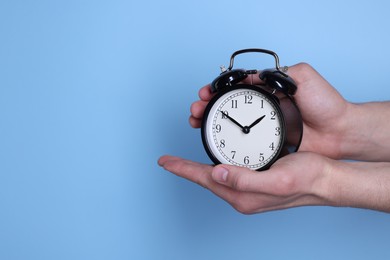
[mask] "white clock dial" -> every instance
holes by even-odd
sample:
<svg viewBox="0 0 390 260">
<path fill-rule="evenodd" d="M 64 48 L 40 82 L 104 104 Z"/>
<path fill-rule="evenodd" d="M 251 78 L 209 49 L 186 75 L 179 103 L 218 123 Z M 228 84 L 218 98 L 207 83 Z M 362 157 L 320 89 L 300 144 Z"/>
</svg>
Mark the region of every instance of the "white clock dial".
<svg viewBox="0 0 390 260">
<path fill-rule="evenodd" d="M 245 88 L 243 87 L 231 90 L 217 98 L 210 109 L 206 119 L 204 134 L 209 150 L 217 161 L 223 163 L 246 167 L 257 170 L 262 168 L 274 161 L 279 154 L 284 141 L 284 121 L 280 109 L 276 103 L 277 102 L 261 91 L 254 88 Z"/>
</svg>

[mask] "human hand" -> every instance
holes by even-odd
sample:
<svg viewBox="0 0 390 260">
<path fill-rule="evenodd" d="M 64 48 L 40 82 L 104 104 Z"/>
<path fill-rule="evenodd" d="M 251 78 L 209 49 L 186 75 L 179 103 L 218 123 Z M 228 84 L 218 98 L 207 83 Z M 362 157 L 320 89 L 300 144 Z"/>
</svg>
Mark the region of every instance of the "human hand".
<svg viewBox="0 0 390 260">
<path fill-rule="evenodd" d="M 208 189 L 229 203 L 238 211 L 245 214 L 257 213 L 267 211 L 307 205 L 324 205 L 329 204 L 327 197 L 328 188 L 327 183 L 328 177 L 331 170 L 331 160 L 322 156 L 311 153 L 298 152 L 300 153 L 291 154 L 278 160 L 269 170 L 262 172 L 258 172 L 245 168 L 229 165 L 222 165 L 212 166 L 198 163 L 172 156 L 164 156 L 160 158 L 158 163 L 167 170 L 181 177 L 185 178 L 202 186 Z"/>
<path fill-rule="evenodd" d="M 299 64 L 289 68 L 289 74 L 297 82 L 298 90 L 294 97 L 301 111 L 304 125 L 303 139 L 299 151 L 279 159 L 273 164 L 269 170 L 259 173 L 248 169 L 230 165 L 222 165 L 212 166 L 198 163 L 171 156 L 164 156 L 159 159 L 159 165 L 177 175 L 190 180 L 210 190 L 229 203 L 240 212 L 247 214 L 307 205 L 322 205 L 360 207 L 390 212 L 390 163 L 385 163 L 390 160 L 388 130 L 390 126 L 390 102 L 370 103 L 358 105 L 347 102 L 326 80 L 307 64 Z M 191 109 L 190 123 L 195 129 L 200 127 L 205 108 L 213 95 L 208 84 L 199 91 L 200 100 L 193 103 Z M 344 158 L 374 161 L 380 161 L 375 163 L 363 162 L 346 162 L 334 160 Z M 261 83 L 260 79 L 256 79 L 255 84 Z"/>
<path fill-rule="evenodd" d="M 315 152 L 331 158 L 340 159 L 344 157 L 343 148 L 343 140 L 347 130 L 346 119 L 350 104 L 319 74 L 308 64 L 300 64 L 289 67 L 288 73 L 295 81 L 298 87 L 298 90 L 294 97 L 301 111 L 304 125 L 302 142 L 300 147 L 300 151 L 306 151 Z M 191 105 L 190 125 L 195 128 L 200 128 L 205 107 L 213 96 L 210 90 L 210 85 L 207 85 L 199 90 L 199 95 L 200 99 Z M 262 81 L 257 77 L 253 77 L 253 84 L 258 84 Z"/>
<path fill-rule="evenodd" d="M 172 156 L 164 156 L 159 159 L 158 164 L 167 170 L 175 174 L 198 184 L 208 189 L 226 201 L 238 211 L 245 214 L 250 214 L 301 206 L 320 205 L 363 208 L 376 210 L 390 213 L 390 163 L 372 162 L 347 162 L 334 160 L 314 153 L 306 152 L 297 152 L 281 158 L 273 164 L 269 170 L 261 172 L 254 171 L 246 168 L 229 165 L 221 165 L 213 166 L 202 164 Z"/>
</svg>

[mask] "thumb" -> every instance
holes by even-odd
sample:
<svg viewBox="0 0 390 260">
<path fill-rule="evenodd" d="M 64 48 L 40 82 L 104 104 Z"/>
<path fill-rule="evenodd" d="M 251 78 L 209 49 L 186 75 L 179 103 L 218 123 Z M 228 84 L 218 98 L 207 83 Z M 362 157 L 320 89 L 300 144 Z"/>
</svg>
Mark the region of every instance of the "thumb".
<svg viewBox="0 0 390 260">
<path fill-rule="evenodd" d="M 230 165 L 218 165 L 213 168 L 212 175 L 212 179 L 217 182 L 221 184 L 232 188 L 238 191 L 259 192 L 264 191 L 263 188 L 269 189 L 270 182 L 272 182 L 272 176 L 263 172 L 258 172 L 251 170 L 247 168 Z"/>
</svg>

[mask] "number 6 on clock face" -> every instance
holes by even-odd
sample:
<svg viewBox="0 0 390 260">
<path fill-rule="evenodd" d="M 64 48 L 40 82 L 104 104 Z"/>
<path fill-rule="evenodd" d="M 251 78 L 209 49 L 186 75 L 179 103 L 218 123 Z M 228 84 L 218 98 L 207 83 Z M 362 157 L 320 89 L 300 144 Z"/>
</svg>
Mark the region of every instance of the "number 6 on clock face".
<svg viewBox="0 0 390 260">
<path fill-rule="evenodd" d="M 285 134 L 285 125 L 283 115 L 280 109 L 277 99 L 269 93 L 256 86 L 240 84 L 219 93 L 211 100 L 206 108 L 201 129 L 203 145 L 212 161 L 217 164 L 222 163 L 245 167 L 256 170 L 267 169 L 278 157 L 284 144 Z"/>
</svg>

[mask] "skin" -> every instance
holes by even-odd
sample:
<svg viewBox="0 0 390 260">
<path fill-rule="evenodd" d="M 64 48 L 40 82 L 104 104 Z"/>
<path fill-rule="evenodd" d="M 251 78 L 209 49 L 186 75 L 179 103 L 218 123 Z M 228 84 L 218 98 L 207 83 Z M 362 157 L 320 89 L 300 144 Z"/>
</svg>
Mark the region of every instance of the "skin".
<svg viewBox="0 0 390 260">
<path fill-rule="evenodd" d="M 301 146 L 298 152 L 281 158 L 268 170 L 260 173 L 248 169 L 230 165 L 211 166 L 168 155 L 162 156 L 158 162 L 164 169 L 198 184 L 208 189 L 226 201 L 241 213 L 248 214 L 308 205 L 320 205 L 354 207 L 390 212 L 390 136 L 390 102 L 355 104 L 348 102 L 317 72 L 308 64 L 300 63 L 289 68 L 288 73 L 295 81 L 298 87 L 295 99 L 301 111 L 304 124 L 304 132 Z M 191 104 L 190 126 L 199 129 L 205 108 L 213 95 L 210 91 L 211 86 L 207 85 L 199 90 L 199 100 Z M 358 162 L 347 162 L 340 159 L 358 160 Z M 260 83 L 260 79 L 253 79 L 256 83 Z"/>
</svg>

